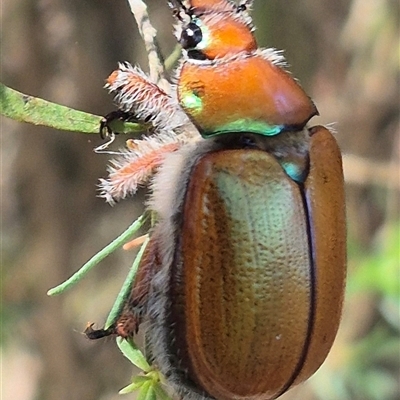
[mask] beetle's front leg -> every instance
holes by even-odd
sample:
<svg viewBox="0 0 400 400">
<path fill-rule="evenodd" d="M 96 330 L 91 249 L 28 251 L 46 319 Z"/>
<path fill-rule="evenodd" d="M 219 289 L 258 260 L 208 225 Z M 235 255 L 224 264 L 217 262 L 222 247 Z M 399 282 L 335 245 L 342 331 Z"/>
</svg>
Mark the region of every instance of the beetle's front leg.
<svg viewBox="0 0 400 400">
<path fill-rule="evenodd" d="M 113 111 L 109 113 L 101 119 L 100 124 L 99 132 L 102 139 L 104 139 L 109 136 L 113 134 L 117 134 L 119 132 L 114 132 L 111 127 L 110 124 L 115 121 L 118 120 L 122 122 L 138 122 L 138 119 L 130 112 L 124 111 L 119 109 Z"/>
<path fill-rule="evenodd" d="M 114 335 L 127 339 L 133 337 L 137 332 L 147 313 L 147 308 L 151 290 L 151 283 L 155 274 L 159 269 L 161 264 L 158 249 L 158 234 L 152 236 L 140 263 L 135 279 L 132 285 L 131 291 L 118 317 L 110 327 L 102 329 L 93 329 L 93 324 L 89 325 L 84 332 L 89 339 L 99 339 L 107 336 Z"/>
</svg>

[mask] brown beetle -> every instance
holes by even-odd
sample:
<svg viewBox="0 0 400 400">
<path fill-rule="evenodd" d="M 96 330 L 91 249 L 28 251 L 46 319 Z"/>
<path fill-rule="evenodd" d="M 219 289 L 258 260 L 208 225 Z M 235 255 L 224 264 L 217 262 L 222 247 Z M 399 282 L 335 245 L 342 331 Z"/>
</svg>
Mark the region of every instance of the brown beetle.
<svg viewBox="0 0 400 400">
<path fill-rule="evenodd" d="M 186 399 L 203 400 L 275 399 L 292 387 L 310 377 L 324 361 L 332 345 L 339 325 L 345 284 L 346 240 L 343 176 L 340 151 L 334 138 L 328 129 L 320 126 L 308 128 L 306 124 L 318 111 L 301 88 L 282 67 L 282 57 L 272 51 L 261 51 L 247 38 L 231 41 L 231 33 L 251 35 L 252 28 L 247 11 L 249 0 L 238 6 L 227 0 L 193 0 L 186 6 L 179 1 L 180 11 L 190 19 L 182 24 L 182 40 L 186 55 L 178 72 L 178 102 L 202 135 L 168 154 L 158 163 L 149 207 L 158 217 L 132 289 L 130 297 L 116 322 L 106 330 L 86 331 L 93 339 L 112 333 L 127 338 L 134 336 L 142 321 L 149 321 L 146 332 L 152 359 L 178 393 Z M 116 81 L 115 76 L 109 83 L 113 91 L 125 93 Z"/>
</svg>

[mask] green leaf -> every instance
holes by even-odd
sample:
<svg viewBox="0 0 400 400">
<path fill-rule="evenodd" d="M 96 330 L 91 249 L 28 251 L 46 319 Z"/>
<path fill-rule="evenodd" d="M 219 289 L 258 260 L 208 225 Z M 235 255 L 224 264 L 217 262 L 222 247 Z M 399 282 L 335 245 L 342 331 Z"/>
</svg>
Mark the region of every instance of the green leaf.
<svg viewBox="0 0 400 400">
<path fill-rule="evenodd" d="M 119 391 L 119 394 L 126 394 L 130 393 L 139 389 L 147 382 L 152 379 L 146 376 L 136 376 L 133 380 L 131 384 L 128 385 Z"/>
<path fill-rule="evenodd" d="M 161 384 L 160 383 L 156 383 L 155 385 L 154 383 L 154 389 L 156 393 L 157 397 L 157 399 L 164 400 L 172 400 L 171 398 L 161 386 Z"/>
<path fill-rule="evenodd" d="M 156 396 L 150 398 L 155 398 L 159 400 L 173 400 L 162 387 L 160 380 L 160 373 L 156 371 L 151 371 L 145 375 L 140 375 L 133 378 L 132 383 L 128 385 L 119 391 L 119 394 L 126 394 L 131 393 L 138 390 L 146 392 L 142 395 Z"/>
<path fill-rule="evenodd" d="M 19 92 L 10 88 L 0 83 L 0 114 L 17 121 L 50 127 L 60 130 L 72 131 L 89 134 L 98 134 L 102 117 L 70 108 Z M 127 133 L 142 132 L 146 129 L 146 125 L 134 123 L 129 123 L 116 120 L 110 123 L 110 128 L 117 133 Z"/>
<path fill-rule="evenodd" d="M 137 399 L 138 400 L 156 400 L 156 393 L 155 393 L 153 385 L 151 381 L 147 381 L 149 382 L 144 383 L 141 388 L 138 394 Z"/>
<path fill-rule="evenodd" d="M 119 316 L 122 308 L 131 290 L 132 284 L 135 278 L 139 265 L 139 264 L 149 240 L 148 237 L 142 245 L 140 249 L 124 282 L 108 316 L 105 324 L 105 328 L 107 328 L 113 324 Z"/>
<path fill-rule="evenodd" d="M 137 385 L 133 383 L 131 384 L 126 386 L 119 391 L 118 394 L 122 395 L 124 394 L 128 394 L 135 391 L 142 386 L 137 386 Z"/>
<path fill-rule="evenodd" d="M 118 337 L 116 341 L 119 348 L 126 358 L 128 358 L 131 362 L 133 364 L 142 370 L 146 372 L 151 372 L 151 367 L 142 353 L 132 341 L 126 340 Z"/>
<path fill-rule="evenodd" d="M 143 225 L 147 219 L 147 214 L 143 214 L 133 223 L 118 237 L 114 240 L 108 245 L 95 255 L 86 263 L 74 274 L 71 277 L 61 284 L 51 289 L 46 293 L 51 296 L 60 294 L 81 280 L 88 272 L 105 258 L 117 249 L 123 246 Z"/>
</svg>

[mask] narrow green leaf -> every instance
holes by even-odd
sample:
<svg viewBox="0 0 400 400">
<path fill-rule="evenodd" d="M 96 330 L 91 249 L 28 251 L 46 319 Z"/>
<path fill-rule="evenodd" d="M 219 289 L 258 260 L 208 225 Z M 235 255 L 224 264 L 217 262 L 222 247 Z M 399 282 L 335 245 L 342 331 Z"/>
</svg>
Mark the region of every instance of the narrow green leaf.
<svg viewBox="0 0 400 400">
<path fill-rule="evenodd" d="M 137 396 L 137 400 L 147 400 L 147 395 L 149 391 L 150 385 L 151 387 L 151 382 L 149 381 L 145 383 L 141 386 L 141 387 L 139 391 Z"/>
<path fill-rule="evenodd" d="M 117 249 L 121 247 L 142 227 L 145 222 L 147 218 L 147 214 L 143 214 L 125 231 L 108 245 L 95 255 L 86 263 L 73 275 L 63 283 L 49 290 L 47 293 L 50 296 L 56 295 L 60 294 L 75 284 L 85 276 L 89 271 L 110 254 Z"/>
<path fill-rule="evenodd" d="M 136 256 L 131 268 L 124 282 L 108 316 L 105 324 L 105 328 L 107 328 L 113 324 L 117 319 L 124 304 L 130 292 L 132 284 L 135 278 L 138 268 L 139 264 L 149 240 L 148 238 L 142 245 L 139 251 Z"/>
<path fill-rule="evenodd" d="M 154 385 L 152 382 L 147 392 L 146 399 L 147 400 L 157 400 L 157 396 L 155 391 L 154 389 Z"/>
<path fill-rule="evenodd" d="M 0 114 L 17 121 L 46 126 L 60 130 L 72 131 L 89 134 L 98 134 L 102 117 L 70 108 L 19 92 L 0 83 Z M 138 133 L 146 130 L 146 126 L 141 124 L 124 122 L 117 120 L 110 122 L 110 128 L 116 133 Z"/>
<path fill-rule="evenodd" d="M 134 377 L 133 376 L 132 383 L 138 386 L 139 387 L 143 385 L 144 383 L 149 381 L 153 378 L 147 375 L 138 375 Z"/>
<path fill-rule="evenodd" d="M 131 393 L 135 391 L 141 387 L 143 385 L 139 385 L 139 386 L 133 383 L 131 384 L 126 386 L 119 391 L 118 394 L 122 395 Z"/>
<path fill-rule="evenodd" d="M 156 400 L 156 394 L 154 390 L 153 385 L 151 381 L 149 381 L 142 386 L 138 394 L 137 399 L 138 400 Z"/>
<path fill-rule="evenodd" d="M 150 380 L 150 378 L 145 376 L 137 376 L 133 379 L 132 383 L 123 388 L 119 391 L 119 394 L 127 394 L 137 390 L 141 388 L 144 384 Z"/>
<path fill-rule="evenodd" d="M 145 372 L 149 372 L 151 369 L 151 367 L 142 353 L 136 346 L 133 342 L 118 337 L 116 341 L 119 348 L 126 358 L 128 358 L 131 362 L 133 364 Z"/>
<path fill-rule="evenodd" d="M 157 396 L 157 399 L 164 400 L 172 400 L 172 399 L 162 387 L 160 383 L 158 382 L 153 385 L 155 391 Z"/>
</svg>

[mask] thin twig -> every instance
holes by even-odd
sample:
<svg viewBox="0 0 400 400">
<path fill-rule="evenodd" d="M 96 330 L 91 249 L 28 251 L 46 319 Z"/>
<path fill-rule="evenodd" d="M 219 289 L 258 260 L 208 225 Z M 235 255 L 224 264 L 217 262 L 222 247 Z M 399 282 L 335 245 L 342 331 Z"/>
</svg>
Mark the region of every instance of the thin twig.
<svg viewBox="0 0 400 400">
<path fill-rule="evenodd" d="M 146 4 L 140 0 L 128 0 L 132 12 L 138 25 L 139 31 L 143 39 L 148 57 L 150 78 L 155 83 L 156 83 L 164 90 L 168 93 L 170 92 L 170 83 L 166 80 L 164 66 L 160 54 L 159 47 L 156 41 L 156 30 L 151 23 L 149 17 Z"/>
</svg>

